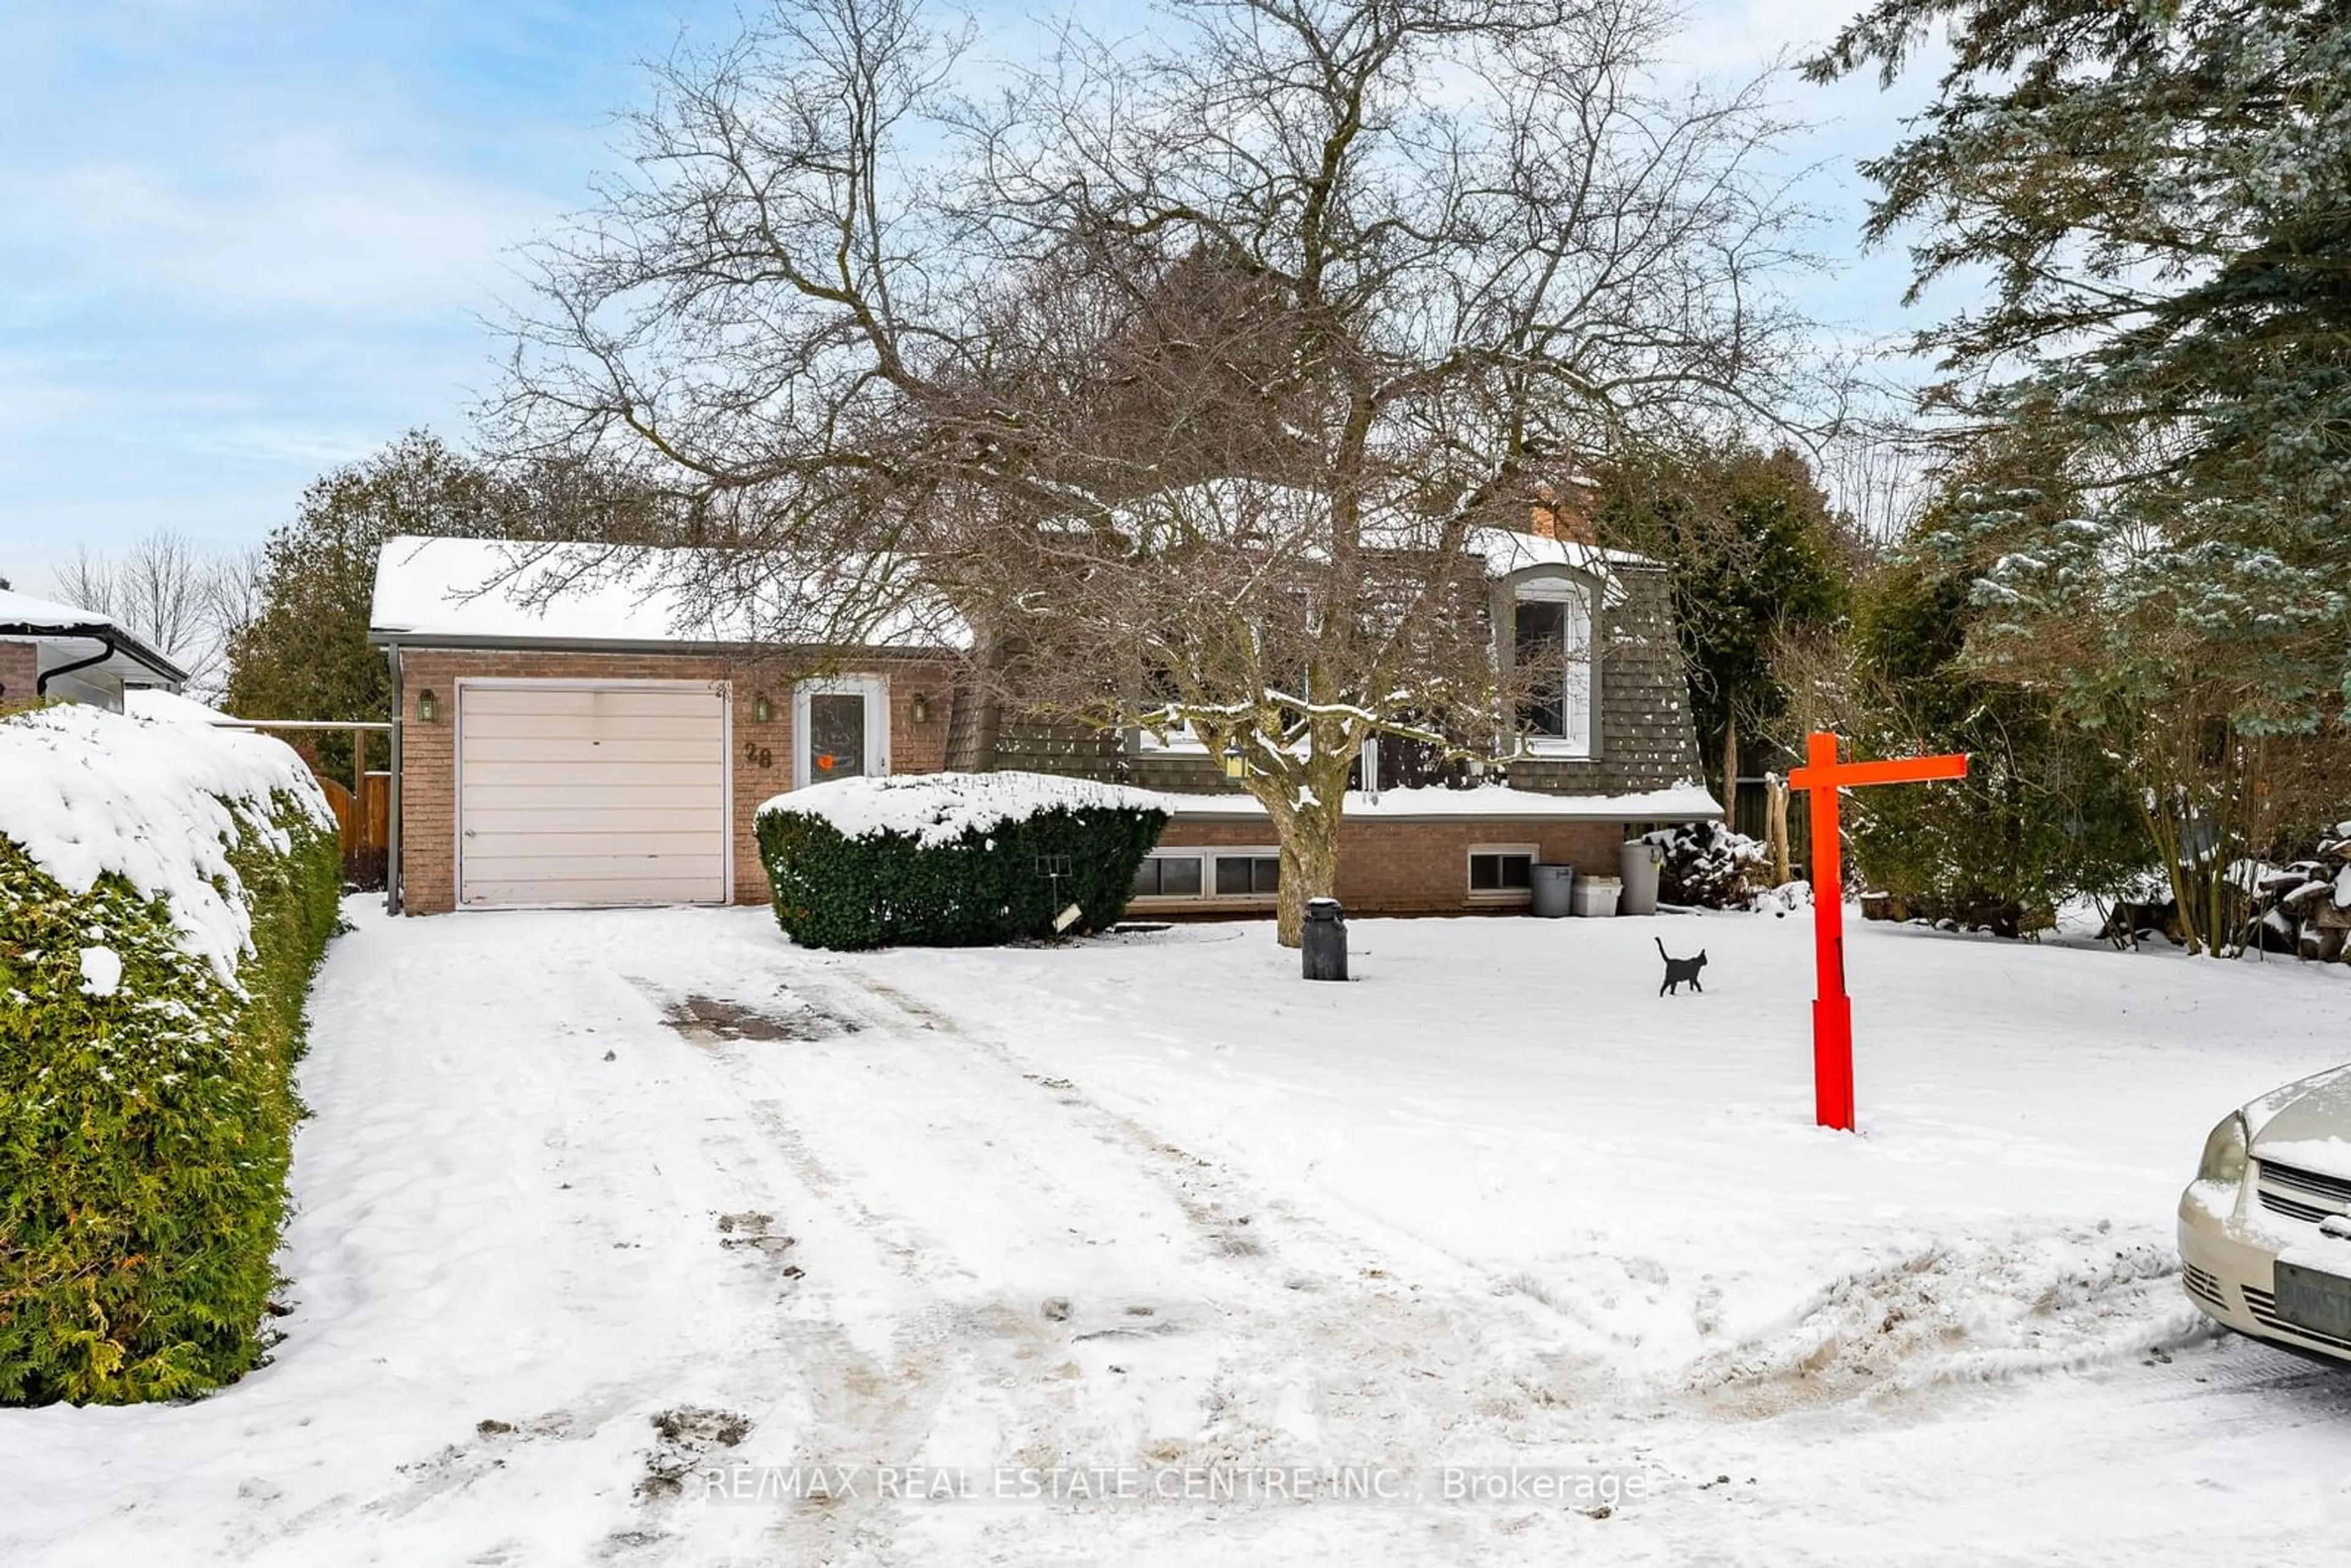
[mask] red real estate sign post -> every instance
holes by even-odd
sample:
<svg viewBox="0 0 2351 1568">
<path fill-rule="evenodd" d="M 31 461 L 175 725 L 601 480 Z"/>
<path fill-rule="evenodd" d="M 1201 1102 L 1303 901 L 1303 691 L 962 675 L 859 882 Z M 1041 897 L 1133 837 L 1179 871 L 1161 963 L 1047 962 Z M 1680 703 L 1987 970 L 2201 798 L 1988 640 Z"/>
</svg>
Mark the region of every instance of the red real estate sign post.
<svg viewBox="0 0 2351 1568">
<path fill-rule="evenodd" d="M 1855 1130 L 1852 1014 L 1844 982 L 1839 793 L 1842 788 L 1964 778 L 1968 758 L 1959 754 L 1840 764 L 1837 758 L 1839 738 L 1832 733 L 1814 732 L 1808 737 L 1807 764 L 1792 771 L 1787 781 L 1790 789 L 1809 790 L 1813 899 L 1815 915 L 1817 990 L 1813 1009 L 1816 1118 L 1819 1125 L 1847 1131 Z"/>
</svg>

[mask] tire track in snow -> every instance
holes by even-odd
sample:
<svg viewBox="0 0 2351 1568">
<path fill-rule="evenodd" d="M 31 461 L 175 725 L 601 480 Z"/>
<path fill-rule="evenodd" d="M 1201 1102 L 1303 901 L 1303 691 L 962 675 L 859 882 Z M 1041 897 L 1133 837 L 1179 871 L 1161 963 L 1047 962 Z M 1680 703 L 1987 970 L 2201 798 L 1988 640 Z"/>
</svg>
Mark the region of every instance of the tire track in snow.
<svg viewBox="0 0 2351 1568">
<path fill-rule="evenodd" d="M 1506 1445 L 1587 1453 L 1603 1433 L 1582 1398 L 1589 1370 L 1561 1352 L 1536 1304 L 1473 1283 L 1421 1281 L 1384 1251 L 1338 1234 L 1065 1081 L 1044 1074 L 1000 1040 L 840 961 L 803 967 L 791 951 L 766 955 L 759 977 L 858 1027 L 824 1040 L 716 1042 L 701 1050 L 801 1187 L 833 1213 L 824 1245 L 801 1248 L 811 1274 L 784 1310 L 798 1382 L 791 1411 L 746 1447 L 753 1463 L 935 1463 L 966 1466 L 1424 1464 L 1439 1456 Z M 894 1504 L 858 1499 L 782 1508 L 766 1540 L 796 1561 L 935 1562 L 937 1520 Z M 1019 1557 L 1033 1546 L 1034 1510 L 995 1511 L 954 1522 Z M 826 1275 L 858 1248 L 871 1290 L 835 1291 Z"/>
</svg>

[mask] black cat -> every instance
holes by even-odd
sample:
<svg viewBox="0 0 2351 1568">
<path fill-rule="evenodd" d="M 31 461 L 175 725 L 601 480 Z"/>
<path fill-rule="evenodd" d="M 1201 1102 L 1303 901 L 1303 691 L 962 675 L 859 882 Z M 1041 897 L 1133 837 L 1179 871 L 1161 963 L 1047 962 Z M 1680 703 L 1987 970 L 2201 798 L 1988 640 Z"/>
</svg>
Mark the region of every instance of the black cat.
<svg viewBox="0 0 2351 1568">
<path fill-rule="evenodd" d="M 1699 980 L 1699 972 L 1708 961 L 1703 948 L 1695 957 L 1677 958 L 1667 953 L 1659 937 L 1656 941 L 1660 955 L 1666 965 L 1665 979 L 1658 995 L 1677 994 L 1677 987 L 1685 981 L 1691 985 L 1694 992 L 1703 994 L 1703 987 Z"/>
</svg>

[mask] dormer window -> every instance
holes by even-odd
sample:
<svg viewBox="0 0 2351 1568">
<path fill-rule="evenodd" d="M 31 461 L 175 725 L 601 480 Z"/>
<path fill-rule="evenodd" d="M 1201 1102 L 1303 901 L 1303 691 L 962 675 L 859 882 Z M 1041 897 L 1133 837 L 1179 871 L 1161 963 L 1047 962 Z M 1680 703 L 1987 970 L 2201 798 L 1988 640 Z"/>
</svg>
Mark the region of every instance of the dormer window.
<svg viewBox="0 0 2351 1568">
<path fill-rule="evenodd" d="M 1533 755 L 1580 758 L 1592 756 L 1593 726 L 1592 600 L 1589 589 L 1582 580 L 1562 576 L 1529 579 L 1517 583 L 1512 596 L 1512 669 L 1519 685 L 1518 727 L 1525 748 Z"/>
</svg>

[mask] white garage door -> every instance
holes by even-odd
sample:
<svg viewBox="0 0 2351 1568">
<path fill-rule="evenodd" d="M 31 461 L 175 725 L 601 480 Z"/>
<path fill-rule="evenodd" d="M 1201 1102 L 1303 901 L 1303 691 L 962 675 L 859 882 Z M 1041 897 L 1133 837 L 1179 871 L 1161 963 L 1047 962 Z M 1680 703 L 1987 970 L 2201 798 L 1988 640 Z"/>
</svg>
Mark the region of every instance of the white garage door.
<svg viewBox="0 0 2351 1568">
<path fill-rule="evenodd" d="M 461 685 L 458 695 L 459 903 L 464 907 L 642 904 L 726 902 L 729 811 L 725 695 L 717 687 L 644 683 Z"/>
</svg>

